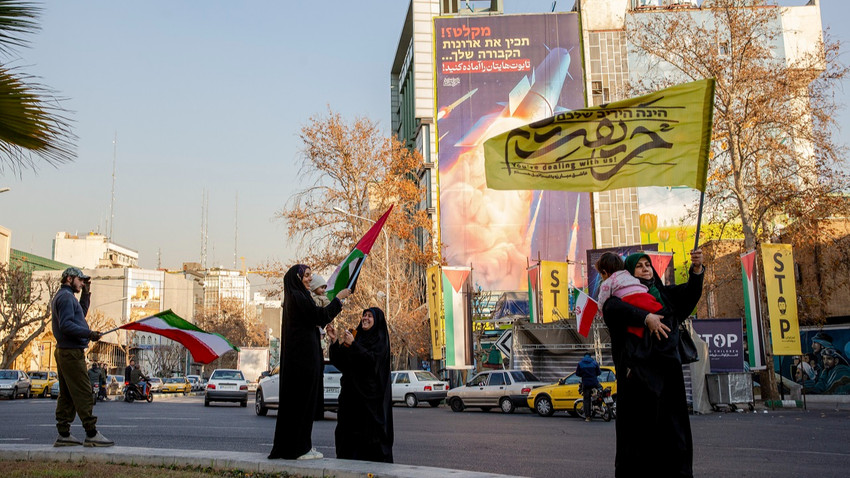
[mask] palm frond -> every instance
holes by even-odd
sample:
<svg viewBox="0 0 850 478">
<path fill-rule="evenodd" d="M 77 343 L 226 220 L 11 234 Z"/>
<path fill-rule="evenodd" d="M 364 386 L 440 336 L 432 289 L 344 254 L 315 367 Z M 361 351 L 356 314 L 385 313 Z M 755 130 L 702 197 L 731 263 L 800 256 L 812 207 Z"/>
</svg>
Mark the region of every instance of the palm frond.
<svg viewBox="0 0 850 478">
<path fill-rule="evenodd" d="M 36 21 L 42 10 L 36 3 L 18 0 L 0 0 L 0 52 L 8 56 L 14 52 L 15 47 L 27 47 L 29 42 L 25 39 L 21 38 L 21 34 L 31 34 L 39 30 L 40 26 Z"/>
<path fill-rule="evenodd" d="M 32 77 L 17 74 L 0 66 L 0 173 L 7 167 L 19 175 L 24 169 L 37 169 L 32 155 L 37 155 L 49 164 L 56 165 L 71 161 L 75 158 L 75 137 L 70 128 L 71 120 L 62 115 L 66 112 L 48 89 L 32 81 Z"/>
</svg>

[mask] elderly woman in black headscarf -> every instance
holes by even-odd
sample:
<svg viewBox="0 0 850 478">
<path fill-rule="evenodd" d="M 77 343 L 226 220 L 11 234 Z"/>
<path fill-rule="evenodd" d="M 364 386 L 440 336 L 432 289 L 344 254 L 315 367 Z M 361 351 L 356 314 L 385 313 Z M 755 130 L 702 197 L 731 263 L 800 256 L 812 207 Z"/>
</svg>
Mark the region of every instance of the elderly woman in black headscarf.
<svg viewBox="0 0 850 478">
<path fill-rule="evenodd" d="M 617 406 L 615 476 L 640 476 L 693 477 L 693 446 L 686 399 L 681 357 L 678 352 L 679 326 L 693 311 L 701 297 L 704 271 L 702 250 L 691 251 L 691 266 L 687 284 L 664 286 L 652 265 L 649 256 L 643 253 L 632 254 L 625 259 L 625 266 L 670 313 L 663 316 L 635 307 L 616 297 L 608 298 L 603 307 L 603 318 L 611 334 L 612 354 L 617 371 Z M 643 340 L 637 349 L 632 346 L 635 336 L 627 331 L 627 327 L 643 328 Z"/>
<path fill-rule="evenodd" d="M 390 373 L 390 347 L 387 323 L 382 309 L 374 307 L 364 310 L 361 322 L 354 332 L 345 331 L 337 342 L 337 335 L 331 326 L 326 327 L 328 337 L 333 341 L 329 350 L 330 361 L 342 372 L 337 427 L 335 432 L 336 458 L 393 463 L 392 449 L 394 437 L 392 414 Z"/>
<path fill-rule="evenodd" d="M 323 357 L 320 341 L 320 327 L 327 326 L 342 310 L 342 300 L 349 296 L 351 291 L 347 289 L 340 291 L 326 307 L 318 307 L 310 294 L 312 271 L 307 265 L 294 265 L 284 275 L 284 293 L 282 323 L 279 405 L 273 447 L 268 458 L 301 459 L 316 459 L 324 456 L 313 448 L 311 438 L 313 421 L 319 401 L 315 398 L 323 391 Z"/>
</svg>

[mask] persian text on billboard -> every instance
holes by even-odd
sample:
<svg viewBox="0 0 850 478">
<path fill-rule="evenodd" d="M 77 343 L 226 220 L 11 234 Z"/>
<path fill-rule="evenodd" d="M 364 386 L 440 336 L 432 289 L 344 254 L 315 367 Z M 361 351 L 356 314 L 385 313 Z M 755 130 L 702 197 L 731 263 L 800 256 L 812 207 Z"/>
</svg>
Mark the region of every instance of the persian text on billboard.
<svg viewBox="0 0 850 478">
<path fill-rule="evenodd" d="M 439 156 L 441 242 L 444 262 L 451 265 L 472 265 L 476 273 L 476 282 L 487 290 L 525 290 L 527 258 L 577 263 L 592 245 L 589 194 L 558 191 L 497 191 L 486 188 L 482 144 L 486 139 L 513 128 L 565 111 L 585 107 L 577 15 L 572 13 L 557 14 L 513 15 L 435 19 L 437 123 Z M 585 287 L 584 267 L 572 267 L 570 284 L 577 287 Z"/>
</svg>

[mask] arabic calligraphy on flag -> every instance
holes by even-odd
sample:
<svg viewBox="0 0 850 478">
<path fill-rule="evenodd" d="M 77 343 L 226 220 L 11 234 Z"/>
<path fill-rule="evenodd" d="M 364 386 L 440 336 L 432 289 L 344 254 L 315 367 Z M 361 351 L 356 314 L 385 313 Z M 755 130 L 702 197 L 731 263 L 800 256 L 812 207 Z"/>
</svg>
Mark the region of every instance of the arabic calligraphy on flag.
<svg viewBox="0 0 850 478">
<path fill-rule="evenodd" d="M 600 106 L 566 112 L 514 129 L 491 138 L 484 143 L 485 167 L 488 188 L 501 190 L 535 190 L 597 191 L 644 186 L 683 186 L 705 191 L 713 113 L 714 79 L 706 79 L 675 86 L 646 95 Z"/>
</svg>

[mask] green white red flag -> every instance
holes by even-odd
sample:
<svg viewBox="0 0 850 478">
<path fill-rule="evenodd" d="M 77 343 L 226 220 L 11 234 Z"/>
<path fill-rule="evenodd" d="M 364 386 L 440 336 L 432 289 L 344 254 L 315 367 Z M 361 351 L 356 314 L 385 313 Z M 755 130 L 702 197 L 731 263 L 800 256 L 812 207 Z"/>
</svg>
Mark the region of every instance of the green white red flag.
<svg viewBox="0 0 850 478">
<path fill-rule="evenodd" d="M 392 205 L 375 223 L 358 242 L 350 253 L 337 267 L 328 280 L 328 288 L 326 294 L 329 299 L 333 300 L 339 292 L 346 288 L 354 290 L 363 264 L 365 260 L 382 229 L 393 207 Z"/>
<path fill-rule="evenodd" d="M 576 316 L 578 331 L 583 337 L 588 337 L 592 322 L 598 311 L 598 303 L 591 298 L 585 293 L 583 291 L 579 291 L 574 310 Z"/>
<path fill-rule="evenodd" d="M 219 334 L 206 332 L 178 316 L 169 309 L 139 320 L 117 327 L 121 329 L 157 334 L 178 342 L 188 349 L 195 361 L 204 364 L 208 364 L 230 350 L 239 351 L 238 347 L 231 344 L 226 338 Z"/>
</svg>

